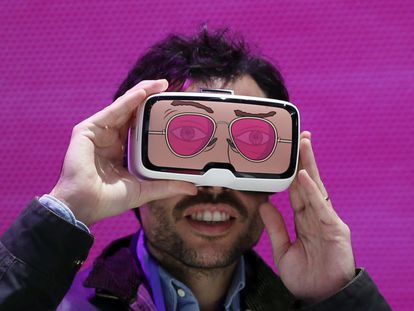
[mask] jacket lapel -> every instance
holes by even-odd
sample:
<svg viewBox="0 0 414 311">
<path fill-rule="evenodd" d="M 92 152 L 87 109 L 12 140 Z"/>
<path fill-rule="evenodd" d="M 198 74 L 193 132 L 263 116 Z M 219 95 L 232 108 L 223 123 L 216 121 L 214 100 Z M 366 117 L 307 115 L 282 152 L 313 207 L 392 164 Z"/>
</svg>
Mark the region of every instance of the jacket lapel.
<svg viewBox="0 0 414 311">
<path fill-rule="evenodd" d="M 130 236 L 111 243 L 94 262 L 90 273 L 83 283 L 85 287 L 95 288 L 98 295 L 105 296 L 111 296 L 114 298 L 118 298 L 128 303 L 136 299 L 138 288 L 143 282 L 143 274 L 141 268 L 137 263 L 132 252 L 131 242 L 133 242 L 134 237 Z"/>
</svg>

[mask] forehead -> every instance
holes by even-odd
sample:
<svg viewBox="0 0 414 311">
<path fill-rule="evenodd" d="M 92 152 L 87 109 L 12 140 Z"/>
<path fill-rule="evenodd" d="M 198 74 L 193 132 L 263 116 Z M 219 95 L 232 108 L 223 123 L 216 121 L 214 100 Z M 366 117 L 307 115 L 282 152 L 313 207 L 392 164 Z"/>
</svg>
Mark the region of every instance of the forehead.
<svg viewBox="0 0 414 311">
<path fill-rule="evenodd" d="M 260 97 L 267 97 L 263 91 L 257 84 L 253 78 L 249 75 L 245 75 L 235 80 L 226 83 L 219 79 L 214 79 L 207 83 L 199 82 L 192 82 L 189 87 L 184 92 L 199 92 L 200 88 L 209 88 L 216 89 L 216 88 L 233 90 L 235 95 L 251 96 Z"/>
</svg>

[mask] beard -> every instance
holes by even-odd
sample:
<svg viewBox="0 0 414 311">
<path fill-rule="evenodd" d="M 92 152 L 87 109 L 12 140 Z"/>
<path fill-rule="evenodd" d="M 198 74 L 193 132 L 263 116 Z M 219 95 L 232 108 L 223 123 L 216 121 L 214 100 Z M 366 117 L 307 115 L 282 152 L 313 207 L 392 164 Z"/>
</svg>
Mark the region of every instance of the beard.
<svg viewBox="0 0 414 311">
<path fill-rule="evenodd" d="M 214 269 L 227 267 L 238 261 L 243 254 L 256 245 L 263 230 L 263 224 L 259 214 L 258 207 L 254 209 L 251 215 L 248 215 L 248 211 L 244 204 L 235 195 L 229 191 L 223 191 L 217 195 L 204 191 L 199 191 L 198 195 L 191 197 L 186 197 L 177 203 L 173 209 L 171 218 L 171 211 L 165 207 L 154 202 L 148 206 L 157 222 L 151 224 L 150 228 L 146 228 L 145 233 L 147 245 L 154 250 L 153 254 L 161 263 L 174 261 L 189 268 L 202 269 Z M 243 228 L 237 234 L 229 243 L 221 243 L 221 237 L 217 237 L 199 236 L 200 243 L 196 247 L 184 238 L 178 234 L 175 223 L 185 220 L 182 216 L 184 210 L 196 204 L 209 203 L 213 204 L 224 203 L 229 205 L 238 211 Z"/>
</svg>

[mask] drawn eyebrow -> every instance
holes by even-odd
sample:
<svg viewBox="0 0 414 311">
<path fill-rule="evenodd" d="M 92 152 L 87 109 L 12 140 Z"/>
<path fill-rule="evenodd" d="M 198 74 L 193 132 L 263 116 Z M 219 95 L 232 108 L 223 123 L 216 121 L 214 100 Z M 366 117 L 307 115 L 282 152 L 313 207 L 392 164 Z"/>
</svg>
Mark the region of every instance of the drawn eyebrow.
<svg viewBox="0 0 414 311">
<path fill-rule="evenodd" d="M 213 113 L 214 112 L 212 108 L 206 106 L 197 102 L 189 101 L 174 100 L 171 104 L 173 106 L 191 106 L 202 109 L 209 113 Z"/>
<path fill-rule="evenodd" d="M 274 116 L 276 113 L 276 111 L 272 111 L 265 113 L 252 113 L 246 112 L 239 110 L 234 110 L 235 115 L 239 117 L 258 117 L 262 118 Z"/>
<path fill-rule="evenodd" d="M 164 113 L 164 119 L 165 119 L 171 114 L 177 111 L 173 109 L 167 109 Z"/>
</svg>

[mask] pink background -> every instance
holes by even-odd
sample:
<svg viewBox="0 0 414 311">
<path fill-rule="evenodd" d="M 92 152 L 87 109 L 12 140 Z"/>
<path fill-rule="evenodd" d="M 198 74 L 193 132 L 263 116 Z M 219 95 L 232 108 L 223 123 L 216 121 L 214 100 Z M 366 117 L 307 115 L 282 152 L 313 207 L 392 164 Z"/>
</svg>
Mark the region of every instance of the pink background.
<svg viewBox="0 0 414 311">
<path fill-rule="evenodd" d="M 170 32 L 193 33 L 203 21 L 211 27 L 228 26 L 245 35 L 246 39 L 277 63 L 285 77 L 293 101 L 301 109 L 303 129 L 311 130 L 321 173 L 337 212 L 351 228 L 357 264 L 367 269 L 395 310 L 411 310 L 413 301 L 413 215 L 412 204 L 414 197 L 413 127 L 414 65 L 414 3 L 410 0 L 382 1 L 260 1 L 211 1 L 70 1 L 3 1 L 0 7 L 0 92 L 1 96 L 0 185 L 0 234 L 5 230 L 33 196 L 47 193 L 56 181 L 73 125 L 110 103 L 113 93 L 139 55 L 150 45 Z M 88 264 L 108 241 L 134 231 L 138 225 L 131 212 L 120 217 L 104 221 L 93 228 L 96 242 L 89 258 Z M 285 193 L 275 197 L 292 232 L 292 217 Z M 270 248 L 265 235 L 258 249 L 270 263 Z"/>
</svg>

